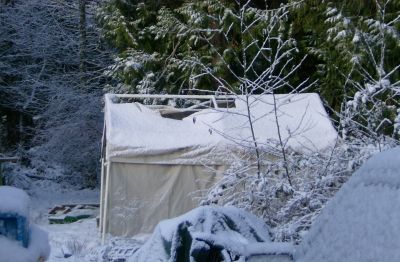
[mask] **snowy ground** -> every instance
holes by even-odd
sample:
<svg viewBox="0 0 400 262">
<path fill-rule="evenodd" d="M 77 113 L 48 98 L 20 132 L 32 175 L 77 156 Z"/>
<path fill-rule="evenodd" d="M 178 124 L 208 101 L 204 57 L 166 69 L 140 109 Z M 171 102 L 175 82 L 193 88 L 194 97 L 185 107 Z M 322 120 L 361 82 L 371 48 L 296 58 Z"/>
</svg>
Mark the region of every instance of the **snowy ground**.
<svg viewBox="0 0 400 262">
<path fill-rule="evenodd" d="M 399 207 L 400 191 L 400 147 L 379 154 L 372 158 L 360 168 L 340 190 L 324 209 L 302 243 L 296 249 L 294 258 L 303 261 L 329 261 L 325 258 L 331 258 L 331 261 L 350 261 L 393 261 L 392 257 L 399 257 L 399 242 L 400 228 L 398 224 L 400 217 Z M 31 221 L 48 232 L 51 248 L 50 261 L 80 261 L 84 262 L 107 261 L 122 261 L 117 258 L 128 258 L 143 245 L 145 238 L 125 240 L 111 239 L 104 247 L 101 244 L 95 218 L 82 220 L 71 224 L 48 224 L 48 210 L 56 205 L 67 204 L 83 204 L 98 203 L 99 197 L 99 189 L 83 189 L 58 180 L 56 176 L 44 179 L 16 180 L 19 187 L 25 188 L 31 198 Z M 153 255 L 148 250 L 154 251 L 153 247 L 147 248 L 154 242 L 148 241 L 137 254 Z M 17 170 L 19 174 L 23 174 L 25 170 Z M 174 227 L 166 226 L 168 232 Z M 224 236 L 225 240 L 233 238 Z M 168 225 L 168 221 L 163 223 Z M 163 237 L 167 239 L 172 237 Z"/>
<path fill-rule="evenodd" d="M 29 169 L 16 165 L 11 167 L 8 171 L 10 174 L 11 183 L 16 186 L 25 190 L 30 195 L 30 214 L 31 222 L 48 232 L 51 249 L 50 257 L 48 261 L 52 262 L 65 261 L 100 261 L 97 259 L 88 259 L 91 253 L 98 253 L 101 248 L 100 238 L 95 218 L 82 220 L 74 223 L 66 224 L 49 224 L 48 217 L 48 213 L 50 209 L 57 205 L 68 204 L 99 204 L 99 189 L 84 189 L 75 182 L 76 186 L 72 186 L 69 182 L 74 179 L 63 179 L 63 173 L 61 169 L 44 166 L 43 170 Z"/>
<path fill-rule="evenodd" d="M 95 219 L 88 219 L 86 220 L 82 220 L 74 223 L 68 224 L 53 225 L 45 224 L 40 225 L 43 229 L 47 231 L 49 235 L 49 239 L 51 247 L 51 253 L 48 261 L 54 262 L 59 261 L 88 261 L 89 259 L 84 257 L 95 251 L 100 247 L 100 242 Z"/>
<path fill-rule="evenodd" d="M 105 246 L 101 245 L 100 235 L 97 227 L 95 218 L 81 220 L 73 223 L 65 224 L 49 224 L 48 219 L 48 213 L 49 209 L 57 205 L 66 204 L 90 204 L 99 202 L 99 189 L 80 189 L 69 185 L 65 183 L 61 183 L 51 180 L 38 180 L 33 182 L 27 191 L 31 198 L 31 216 L 32 222 L 38 225 L 43 229 L 48 232 L 51 249 L 50 257 L 48 261 L 53 262 L 62 262 L 60 261 L 74 262 L 118 261 L 118 258 L 127 258 L 142 245 L 144 241 L 148 236 L 143 236 L 137 239 L 130 239 L 126 240 L 116 239 L 110 239 Z"/>
<path fill-rule="evenodd" d="M 32 222 L 37 224 L 43 229 L 48 232 L 51 249 L 49 261 L 85 261 L 82 256 L 90 253 L 93 249 L 97 249 L 100 244 L 100 240 L 95 219 L 88 219 L 69 224 L 49 224 L 48 219 L 48 210 L 56 205 L 65 204 L 86 204 L 99 202 L 99 190 L 95 189 L 91 190 L 89 189 L 79 190 L 71 188 L 66 185 L 61 185 L 52 181 L 45 180 L 43 181 L 36 181 L 28 191 L 31 197 L 31 214 Z M 69 255 L 73 255 L 67 258 L 65 257 Z"/>
</svg>

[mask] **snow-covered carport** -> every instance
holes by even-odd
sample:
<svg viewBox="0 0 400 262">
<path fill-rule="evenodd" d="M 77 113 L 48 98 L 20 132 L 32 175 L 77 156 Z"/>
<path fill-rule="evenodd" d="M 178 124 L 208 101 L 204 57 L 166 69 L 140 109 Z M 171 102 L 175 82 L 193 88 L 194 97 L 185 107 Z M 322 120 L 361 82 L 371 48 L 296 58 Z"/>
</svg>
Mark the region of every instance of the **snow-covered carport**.
<svg viewBox="0 0 400 262">
<path fill-rule="evenodd" d="M 214 183 L 230 164 L 235 154 L 241 151 L 246 143 L 251 144 L 251 132 L 248 124 L 246 96 L 208 96 L 150 95 L 117 95 L 107 94 L 105 98 L 105 124 L 103 138 L 100 223 L 103 239 L 107 233 L 117 236 L 130 236 L 141 233 L 150 233 L 159 221 L 180 215 L 199 205 L 196 198 Z M 318 94 L 292 94 L 290 95 L 266 95 L 250 97 L 251 117 L 257 140 L 261 148 L 268 141 L 278 141 L 278 132 L 275 119 L 279 119 L 281 130 L 280 136 L 286 146 L 303 151 L 320 151 L 334 145 L 338 135 L 330 122 Z M 152 101 L 158 100 L 167 105 L 152 104 L 147 106 L 134 101 L 138 99 Z M 191 101 L 178 108 L 165 100 Z"/>
</svg>

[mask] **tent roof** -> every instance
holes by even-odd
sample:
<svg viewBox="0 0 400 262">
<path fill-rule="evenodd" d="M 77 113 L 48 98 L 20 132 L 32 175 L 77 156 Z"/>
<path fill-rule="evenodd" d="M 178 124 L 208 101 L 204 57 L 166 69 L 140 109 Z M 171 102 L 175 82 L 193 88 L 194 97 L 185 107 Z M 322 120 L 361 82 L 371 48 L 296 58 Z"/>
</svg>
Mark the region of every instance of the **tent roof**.
<svg viewBox="0 0 400 262">
<path fill-rule="evenodd" d="M 191 161 L 199 156 L 213 152 L 214 156 L 217 149 L 222 151 L 228 147 L 240 145 L 245 146 L 251 145 L 251 132 L 248 124 L 247 109 L 244 96 L 235 96 L 235 108 L 211 108 L 202 110 L 181 120 L 176 120 L 162 117 L 159 112 L 138 103 L 114 103 L 113 98 L 119 95 L 106 95 L 106 104 L 105 109 L 107 158 L 138 158 L 152 156 L 174 154 L 179 151 L 179 158 L 183 158 L 181 152 L 185 152 L 185 160 Z M 308 151 L 323 150 L 335 143 L 337 134 L 328 117 L 317 94 L 293 94 L 291 95 L 276 95 L 277 109 L 277 116 L 283 141 L 285 145 L 301 151 Z M 273 95 L 250 96 L 251 111 L 256 137 L 261 146 L 278 142 L 278 136 L 273 99 Z"/>
<path fill-rule="evenodd" d="M 189 149 L 210 149 L 217 146 L 215 145 L 221 141 L 217 136 L 211 136 L 207 129 L 197 127 L 186 121 L 176 120 L 162 117 L 158 112 L 138 103 L 113 103 L 110 99 L 106 99 L 106 109 L 105 113 L 107 158 L 131 158 L 145 156 L 163 155 L 172 154 L 178 151 L 183 151 Z"/>
<path fill-rule="evenodd" d="M 307 93 L 308 94 L 282 95 L 275 95 L 276 113 L 275 115 L 274 97 L 271 95 L 253 96 L 249 97 L 249 102 L 255 137 L 259 145 L 263 146 L 276 146 L 279 141 L 278 124 L 281 138 L 286 147 L 290 147 L 297 151 L 308 152 L 321 151 L 333 145 L 337 137 L 337 134 L 331 123 L 318 95 L 317 94 Z M 185 119 L 195 123 L 195 125 L 205 127 L 219 134 L 226 140 L 241 145 L 251 144 L 252 140 L 252 134 L 250 129 L 245 96 L 238 96 L 235 102 L 235 108 L 222 109 L 218 110 L 213 109 L 209 109 L 193 114 Z"/>
</svg>

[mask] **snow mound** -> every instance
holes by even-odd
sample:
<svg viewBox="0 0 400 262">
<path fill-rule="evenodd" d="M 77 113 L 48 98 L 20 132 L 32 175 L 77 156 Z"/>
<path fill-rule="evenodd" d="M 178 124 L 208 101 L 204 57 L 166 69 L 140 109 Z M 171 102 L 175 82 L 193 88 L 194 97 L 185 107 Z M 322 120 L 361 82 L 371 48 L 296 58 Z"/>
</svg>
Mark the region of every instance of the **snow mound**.
<svg viewBox="0 0 400 262">
<path fill-rule="evenodd" d="M 338 192 L 336 196 L 329 202 L 306 236 L 296 252 L 296 261 L 302 262 L 323 261 L 395 261 L 400 255 L 400 147 L 376 155 L 366 162 L 349 180 Z"/>
<path fill-rule="evenodd" d="M 29 215 L 29 201 L 30 203 L 29 197 L 26 192 L 20 189 L 14 187 L 6 186 L 0 186 L 0 213 L 14 213 L 24 217 L 28 217 Z"/>
<path fill-rule="evenodd" d="M 20 242 L 13 240 L 0 236 L 0 261 L 26 262 L 37 262 L 40 257 L 44 259 L 48 258 L 50 254 L 50 248 L 47 233 L 42 230 L 38 227 L 32 224 L 30 234 L 30 242 L 28 248 L 24 248 Z"/>
<path fill-rule="evenodd" d="M 199 207 L 183 215 L 173 219 L 165 220 L 159 223 L 153 234 L 150 238 L 129 261 L 133 262 L 150 261 L 209 261 L 216 256 L 221 258 L 224 254 L 223 250 L 240 255 L 245 255 L 247 252 L 246 248 L 252 244 L 261 243 L 270 243 L 269 229 L 264 222 L 255 216 L 242 210 L 232 207 Z"/>
</svg>

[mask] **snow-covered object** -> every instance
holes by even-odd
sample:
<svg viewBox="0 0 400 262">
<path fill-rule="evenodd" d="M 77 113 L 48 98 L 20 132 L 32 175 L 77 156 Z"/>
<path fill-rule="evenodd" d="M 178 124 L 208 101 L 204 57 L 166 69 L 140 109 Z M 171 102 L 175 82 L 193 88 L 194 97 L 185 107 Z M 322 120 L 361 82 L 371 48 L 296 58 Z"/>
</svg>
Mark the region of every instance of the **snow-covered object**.
<svg viewBox="0 0 400 262">
<path fill-rule="evenodd" d="M 318 95 L 311 93 L 305 93 L 307 94 L 275 95 L 276 114 L 275 115 L 274 96 L 270 95 L 254 96 L 249 97 L 249 102 L 254 131 L 256 139 L 259 145 L 266 145 L 272 143 L 279 143 L 278 124 L 281 134 L 281 138 L 286 146 L 301 152 L 320 152 L 334 145 L 337 138 L 337 134 L 331 123 Z M 252 136 L 248 118 L 247 105 L 245 96 L 239 96 L 235 101 L 235 108 L 231 108 L 219 110 L 211 109 L 204 110 L 194 114 L 184 119 L 217 133 L 227 143 L 251 145 L 252 141 Z"/>
<path fill-rule="evenodd" d="M 6 186 L 0 186 L 0 213 L 7 213 L 16 214 L 25 217 L 29 217 L 29 197 L 26 192 L 20 189 L 14 187 Z"/>
<path fill-rule="evenodd" d="M 396 261 L 400 256 L 400 147 L 377 154 L 365 163 L 338 192 L 334 198 L 328 203 L 306 236 L 296 252 L 296 261 L 302 262 L 323 261 Z"/>
<path fill-rule="evenodd" d="M 124 158 L 155 155 L 168 154 L 187 149 L 192 151 L 209 152 L 211 148 L 218 151 L 225 152 L 226 147 L 237 145 L 237 141 L 244 143 L 251 143 L 251 133 L 247 115 L 247 109 L 244 96 L 238 96 L 235 100 L 236 109 L 207 109 L 194 114 L 182 120 L 164 118 L 157 112 L 137 103 L 112 103 L 113 95 L 106 95 L 106 105 L 105 112 L 106 128 L 107 158 Z M 280 128 L 282 138 L 287 145 L 301 151 L 320 151 L 334 144 L 337 138 L 337 134 L 331 123 L 318 95 L 311 93 L 307 94 L 276 95 L 277 116 L 274 112 L 274 99 L 272 95 L 252 96 L 250 98 L 252 120 L 254 124 L 256 139 L 261 144 L 279 140 L 276 122 L 277 117 Z M 181 158 L 191 159 L 180 155 Z M 196 161 L 195 157 L 190 161 Z"/>
<path fill-rule="evenodd" d="M 211 257 L 207 260 L 207 256 L 215 255 L 222 250 L 238 256 L 246 256 L 248 252 L 247 247 L 251 247 L 253 244 L 270 243 L 269 229 L 262 220 L 251 214 L 239 209 L 232 207 L 199 207 L 183 215 L 173 219 L 165 220 L 159 223 L 153 234 L 149 239 L 129 261 L 134 262 L 157 261 L 210 261 Z M 276 252 L 280 251 L 278 246 Z"/>
<path fill-rule="evenodd" d="M 29 244 L 28 248 L 24 248 L 20 242 L 13 240 L 7 238 L 3 236 L 0 236 L 0 261 L 25 262 L 37 262 L 39 258 L 43 258 L 45 260 L 49 257 L 50 253 L 50 248 L 48 240 L 48 236 L 46 232 L 42 230 L 38 227 L 33 224 L 30 229 L 30 237 Z"/>
<path fill-rule="evenodd" d="M 110 95 L 106 97 L 105 117 L 106 127 L 107 159 L 116 158 L 130 158 L 168 154 L 187 149 L 195 150 L 201 148 L 206 150 L 215 147 L 215 144 L 219 142 L 219 137 L 209 135 L 208 129 L 199 128 L 185 121 L 164 118 L 156 111 L 150 109 L 139 103 L 113 103 Z M 185 158 L 183 155 L 178 158 Z M 192 158 L 188 155 L 187 159 Z M 140 159 L 136 161 L 142 162 Z"/>
</svg>

